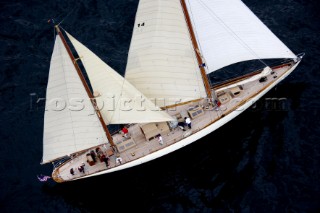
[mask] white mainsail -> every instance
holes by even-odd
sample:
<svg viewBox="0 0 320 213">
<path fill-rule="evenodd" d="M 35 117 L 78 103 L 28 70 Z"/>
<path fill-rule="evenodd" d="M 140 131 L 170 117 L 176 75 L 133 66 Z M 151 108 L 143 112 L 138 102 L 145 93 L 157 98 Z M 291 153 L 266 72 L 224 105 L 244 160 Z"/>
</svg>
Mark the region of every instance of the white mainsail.
<svg viewBox="0 0 320 213">
<path fill-rule="evenodd" d="M 47 163 L 67 155 L 99 145 L 108 142 L 100 122 L 91 103 L 83 85 L 71 60 L 62 42 L 61 38 L 57 35 L 55 42 L 54 48 L 51 60 L 46 96 L 46 108 L 44 120 L 43 153 L 42 163 Z"/>
<path fill-rule="evenodd" d="M 111 124 L 139 123 L 160 122 L 174 120 L 170 115 L 156 107 L 153 103 L 125 79 L 104 62 L 90 50 L 74 38 L 70 34 L 66 33 L 80 57 L 90 81 L 93 90 L 99 92 L 100 96 L 96 98 L 98 106 L 103 117 L 106 123 Z"/>
<path fill-rule="evenodd" d="M 161 99 L 165 99 L 164 106 L 173 105 L 180 100 L 183 102 L 200 98 L 206 97 L 206 95 L 198 65 L 181 5 L 179 0 L 158 0 L 154 1 L 144 0 L 140 0 L 136 16 L 130 48 L 128 56 L 125 78 L 149 98 Z"/>
<path fill-rule="evenodd" d="M 242 1 L 238 0 L 187 0 L 187 6 L 201 51 L 209 68 L 208 73 L 212 72 L 229 65 L 235 63 L 248 60 L 257 59 L 292 58 L 297 58 L 286 45 L 285 45 L 260 21 Z"/>
</svg>

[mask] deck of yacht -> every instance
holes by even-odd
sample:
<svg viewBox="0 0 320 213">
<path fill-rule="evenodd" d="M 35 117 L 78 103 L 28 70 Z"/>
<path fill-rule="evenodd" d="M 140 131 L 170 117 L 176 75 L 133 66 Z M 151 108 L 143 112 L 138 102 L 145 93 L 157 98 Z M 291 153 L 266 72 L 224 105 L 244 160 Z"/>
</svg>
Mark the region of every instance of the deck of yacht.
<svg viewBox="0 0 320 213">
<path fill-rule="evenodd" d="M 264 82 L 260 82 L 260 77 L 253 80 L 254 76 L 249 77 L 217 89 L 215 91 L 221 104 L 219 107 L 210 105 L 206 100 L 202 100 L 181 105 L 166 110 L 170 115 L 174 116 L 183 121 L 186 116 L 191 117 L 192 125 L 191 130 L 185 125 L 185 131 L 178 127 L 171 128 L 168 123 L 148 124 L 144 128 L 142 124 L 132 124 L 128 125 L 129 134 L 130 138 L 125 138 L 119 133 L 113 135 L 113 139 L 117 149 L 113 151 L 109 143 L 100 146 L 102 153 L 110 157 L 108 168 L 105 162 L 101 162 L 97 157 L 95 164 L 90 166 L 87 161 L 87 155 L 91 150 L 90 150 L 66 162 L 53 171 L 53 175 L 54 179 L 59 182 L 69 181 L 75 179 L 119 166 L 120 164 L 116 159 L 121 156 L 122 164 L 130 162 L 174 144 L 204 128 L 218 120 L 222 117 L 233 111 L 242 104 L 248 101 L 258 93 L 283 75 L 293 65 L 289 64 L 273 68 L 273 72 L 269 74 Z M 197 108 L 200 113 L 194 117 L 190 115 L 190 109 Z M 160 133 L 163 139 L 163 145 L 160 144 L 157 137 L 152 137 Z M 84 163 L 84 173 L 78 171 L 78 166 Z M 146 128 L 154 128 L 153 131 L 144 133 L 143 129 L 147 132 Z M 74 169 L 74 175 L 70 174 L 70 168 Z M 96 150 L 95 146 L 92 150 Z"/>
</svg>

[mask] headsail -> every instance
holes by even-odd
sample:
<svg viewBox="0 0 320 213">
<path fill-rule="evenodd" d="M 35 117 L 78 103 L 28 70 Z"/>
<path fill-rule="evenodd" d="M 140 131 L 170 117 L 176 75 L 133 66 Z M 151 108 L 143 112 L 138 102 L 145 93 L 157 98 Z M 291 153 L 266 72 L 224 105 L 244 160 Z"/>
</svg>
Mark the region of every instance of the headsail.
<svg viewBox="0 0 320 213">
<path fill-rule="evenodd" d="M 51 60 L 46 99 L 46 108 L 44 122 L 43 151 L 43 158 L 42 163 L 47 163 L 67 155 L 107 142 L 107 139 L 93 107 L 72 62 L 62 42 L 61 38 L 57 35 L 55 42 L 54 48 Z"/>
<path fill-rule="evenodd" d="M 297 57 L 254 15 L 242 1 L 238 0 L 187 0 L 187 4 L 189 13 L 193 22 L 193 27 L 196 32 L 196 36 L 202 53 L 209 68 L 209 72 L 215 71 L 231 64 L 243 61 L 255 59 L 292 58 Z"/>
<path fill-rule="evenodd" d="M 179 0 L 161 1 L 140 0 L 136 17 L 127 63 L 125 78 L 149 98 L 164 99 L 165 101 L 164 105 L 174 105 L 177 100 L 186 101 L 197 99 L 202 97 L 206 97 L 206 93 L 204 87 L 196 58 L 181 5 Z"/>
<path fill-rule="evenodd" d="M 80 57 L 90 81 L 93 90 L 99 92 L 100 96 L 96 98 L 98 106 L 103 117 L 106 123 L 111 124 L 138 123 L 159 122 L 173 120 L 173 118 L 164 111 L 162 111 L 158 108 L 138 90 L 91 51 L 69 34 L 66 33 Z"/>
</svg>

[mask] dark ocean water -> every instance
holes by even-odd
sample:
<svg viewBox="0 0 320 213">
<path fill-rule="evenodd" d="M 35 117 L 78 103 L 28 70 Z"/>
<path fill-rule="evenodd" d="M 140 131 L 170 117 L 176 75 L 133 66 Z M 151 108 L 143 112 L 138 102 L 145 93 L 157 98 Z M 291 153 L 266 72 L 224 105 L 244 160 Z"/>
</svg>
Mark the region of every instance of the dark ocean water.
<svg viewBox="0 0 320 213">
<path fill-rule="evenodd" d="M 306 55 L 299 67 L 286 79 L 261 99 L 258 104 L 215 132 L 191 145 L 162 158 L 141 166 L 107 175 L 90 178 L 65 184 L 57 184 L 51 180 L 45 183 L 38 182 L 36 175 L 40 174 L 51 175 L 52 165 L 41 166 L 44 106 L 34 104 L 30 94 L 34 94 L 38 97 L 45 97 L 49 66 L 54 41 L 53 28 L 46 22 L 50 17 L 63 22 L 63 27 L 85 44 L 119 73 L 124 73 L 133 24 L 138 0 L 124 0 L 32 1 L 0 1 L 0 41 L 1 50 L 0 87 L 0 212 L 122 212 L 126 210 L 136 212 L 320 212 L 320 130 L 319 126 L 320 100 L 320 3 L 316 0 L 243 0 L 294 53 L 306 52 Z M 285 106 L 279 110 L 273 110 L 268 107 L 268 98 L 284 98 Z"/>
</svg>

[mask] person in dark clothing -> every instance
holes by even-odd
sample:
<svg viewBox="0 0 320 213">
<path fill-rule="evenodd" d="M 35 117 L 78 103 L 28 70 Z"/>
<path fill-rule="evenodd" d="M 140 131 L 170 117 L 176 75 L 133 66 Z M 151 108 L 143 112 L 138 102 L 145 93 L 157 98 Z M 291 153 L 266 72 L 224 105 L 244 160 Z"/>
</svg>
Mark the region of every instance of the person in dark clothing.
<svg viewBox="0 0 320 213">
<path fill-rule="evenodd" d="M 106 158 L 103 158 L 104 163 L 105 161 L 106 167 L 109 167 L 109 157 L 104 157 Z"/>
<path fill-rule="evenodd" d="M 74 169 L 72 167 L 70 170 L 70 174 L 74 175 Z"/>
<path fill-rule="evenodd" d="M 82 165 L 78 167 L 79 172 L 81 172 L 86 173 L 84 171 L 84 167 Z"/>
<path fill-rule="evenodd" d="M 186 131 L 184 127 L 185 125 L 185 123 L 183 122 L 178 122 L 178 126 L 184 131 Z"/>
<path fill-rule="evenodd" d="M 96 155 L 93 149 L 92 151 L 91 149 L 90 154 L 94 162 L 96 162 Z"/>
</svg>

